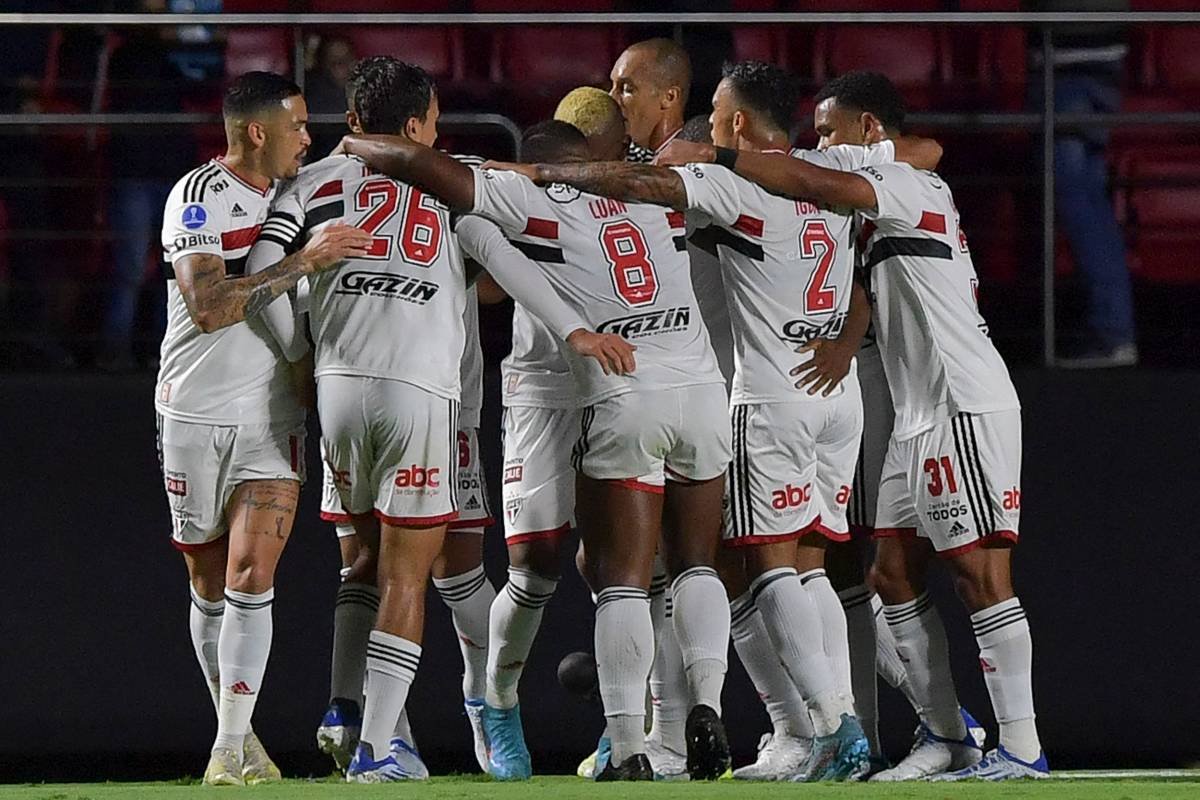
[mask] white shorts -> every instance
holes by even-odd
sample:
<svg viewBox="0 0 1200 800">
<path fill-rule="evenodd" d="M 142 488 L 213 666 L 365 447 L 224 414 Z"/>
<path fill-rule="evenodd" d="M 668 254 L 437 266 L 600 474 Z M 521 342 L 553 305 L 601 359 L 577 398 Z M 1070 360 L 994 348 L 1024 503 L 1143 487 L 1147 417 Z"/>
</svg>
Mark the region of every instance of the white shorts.
<svg viewBox="0 0 1200 800">
<path fill-rule="evenodd" d="M 574 526 L 575 474 L 571 464 L 572 447 L 580 433 L 581 410 L 514 406 L 505 409 L 503 419 L 503 456 L 502 488 L 505 537 L 508 544 L 563 536 Z"/>
<path fill-rule="evenodd" d="M 1019 536 L 1021 448 L 1021 422 L 1019 409 L 983 414 L 960 413 L 949 420 L 902 442 L 893 440 L 888 450 L 879 491 L 875 536 L 919 536 L 928 538 L 941 556 L 952 556 L 976 547 L 987 537 L 1000 537 L 1015 541 Z"/>
<path fill-rule="evenodd" d="M 741 405 L 733 407 L 734 458 L 727 473 L 724 538 L 728 546 L 743 546 L 798 538 L 815 531 L 836 542 L 850 539 L 846 515 L 862 430 L 862 409 L 857 384 L 851 376 L 847 378 L 846 391 L 824 401 Z"/>
<path fill-rule="evenodd" d="M 338 527 L 338 537 L 351 534 L 343 532 L 352 519 L 342 506 L 340 495 L 334 481 L 333 473 L 326 459 L 324 442 L 322 439 L 320 446 L 322 461 L 322 494 L 320 510 L 320 518 L 325 521 L 333 523 Z"/>
<path fill-rule="evenodd" d="M 215 426 L 180 421 L 159 415 L 157 419 L 159 455 L 172 516 L 172 541 L 178 549 L 188 551 L 220 539 L 229 530 L 226 508 L 235 488 L 243 482 L 254 480 L 304 480 L 304 445 L 306 431 L 304 421 L 234 426 Z"/>
<path fill-rule="evenodd" d="M 345 512 L 356 515 L 373 512 L 383 522 L 398 526 L 431 526 L 450 522 L 457 518 L 458 401 L 440 397 L 403 381 L 329 374 L 318 379 L 318 402 L 324 453 Z"/>
<path fill-rule="evenodd" d="M 705 481 L 722 476 L 731 459 L 728 402 L 723 384 L 704 384 L 673 389 L 634 391 L 605 399 L 582 410 L 580 434 L 573 449 L 572 463 L 576 470 L 593 479 L 624 481 L 632 488 L 662 492 L 663 487 L 657 476 L 679 481 Z"/>
<path fill-rule="evenodd" d="M 457 468 L 459 517 L 448 525 L 450 531 L 462 531 L 478 529 L 480 533 L 495 522 L 487 497 L 487 488 L 478 441 L 478 428 L 467 428 L 458 430 L 457 439 Z"/>
<path fill-rule="evenodd" d="M 889 388 L 877 347 L 873 347 L 856 357 L 858 377 L 861 389 L 863 412 L 863 432 L 847 515 L 851 536 L 870 536 L 874 531 L 880 479 L 894 424 L 895 415 Z"/>
</svg>

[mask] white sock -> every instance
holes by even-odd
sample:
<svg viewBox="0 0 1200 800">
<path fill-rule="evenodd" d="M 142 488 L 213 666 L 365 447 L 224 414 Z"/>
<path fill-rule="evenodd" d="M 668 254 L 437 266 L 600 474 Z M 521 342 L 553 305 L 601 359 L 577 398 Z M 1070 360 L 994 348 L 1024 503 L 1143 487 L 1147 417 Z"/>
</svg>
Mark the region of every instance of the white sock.
<svg viewBox="0 0 1200 800">
<path fill-rule="evenodd" d="M 417 746 L 411 727 L 406 707 L 401 712 L 397 720 L 393 730 L 392 738 L 400 738 L 416 750 Z"/>
<path fill-rule="evenodd" d="M 509 580 L 498 594 L 490 609 L 486 701 L 491 707 L 508 709 L 517 705 L 519 682 L 541 622 L 544 608 L 555 592 L 558 582 L 524 569 L 509 567 Z"/>
<path fill-rule="evenodd" d="M 824 636 L 821 619 L 811 595 L 805 590 L 794 568 L 778 568 L 763 573 L 751 583 L 751 592 L 776 651 L 808 707 L 815 735 L 825 736 L 837 731 L 842 713 L 853 713 L 838 693 L 834 671 L 824 649 Z"/>
<path fill-rule="evenodd" d="M 225 599 L 214 601 L 206 600 L 197 594 L 194 587 L 190 587 L 191 604 L 189 612 L 189 627 L 194 651 L 203 673 L 215 709 L 219 710 L 220 698 L 220 685 L 218 654 L 218 644 L 225 608 Z"/>
<path fill-rule="evenodd" d="M 395 635 L 374 629 L 369 636 L 366 659 L 366 698 L 361 736 L 361 741 L 371 746 L 374 760 L 384 759 L 389 751 L 390 738 L 404 709 L 408 693 L 419 665 L 422 650 L 421 645 Z"/>
<path fill-rule="evenodd" d="M 897 651 L 905 666 L 909 681 L 922 718 L 935 735 L 961 741 L 967 733 L 961 714 L 950 667 L 948 643 L 940 616 L 927 592 L 912 600 L 901 604 L 884 606 L 884 615 L 895 638 Z"/>
<path fill-rule="evenodd" d="M 882 754 L 878 730 L 878 702 L 875 664 L 877 649 L 875 620 L 870 601 L 872 594 L 865 585 L 860 584 L 838 592 L 844 613 L 849 646 L 851 681 L 856 712 L 870 745 L 872 754 L 878 756 Z"/>
<path fill-rule="evenodd" d="M 804 701 L 781 661 L 762 619 L 762 615 L 754 604 L 751 593 L 748 591 L 731 603 L 731 634 L 736 651 L 770 717 L 775 734 L 807 739 L 813 736 L 812 726 Z"/>
<path fill-rule="evenodd" d="M 272 608 L 274 593 L 273 588 L 259 594 L 254 594 L 225 590 L 226 611 L 218 642 L 218 660 L 222 686 L 218 714 L 218 728 L 214 747 L 227 747 L 241 755 L 245 735 L 249 728 L 255 705 L 260 691 L 271 646 L 273 630 Z"/>
<path fill-rule="evenodd" d="M 1032 641 L 1026 616 L 1018 598 L 1014 597 L 970 615 L 980 653 L 980 663 L 999 727 L 1000 744 L 1013 755 L 1026 762 L 1036 761 L 1041 752 L 1040 741 L 1036 730 L 1031 678 L 1032 660 Z"/>
<path fill-rule="evenodd" d="M 654 639 L 647 592 L 638 587 L 615 586 L 603 589 L 598 594 L 595 623 L 595 648 L 600 688 L 612 749 L 612 763 L 618 766 L 631 756 L 644 751 L 645 689 L 654 655 Z"/>
<path fill-rule="evenodd" d="M 655 656 L 649 680 L 652 709 L 651 729 L 647 736 L 680 753 L 686 752 L 685 724 L 689 706 L 690 693 L 678 637 L 675 631 L 673 617 L 673 598 L 664 572 L 660 591 L 655 595 L 655 588 L 659 581 L 657 574 L 652 581 L 650 598 L 652 619 L 662 621 L 656 630 Z"/>
<path fill-rule="evenodd" d="M 671 586 L 674 628 L 679 644 L 690 694 L 691 706 L 706 705 L 712 708 L 719 716 L 722 712 L 721 697 L 727 665 L 727 658 L 730 636 L 730 608 L 724 586 L 714 568 L 698 566 L 686 570 L 676 577 Z"/>
<path fill-rule="evenodd" d="M 363 684 L 367 641 L 376 619 L 379 603 L 379 590 L 374 586 L 361 583 L 343 583 L 338 587 L 334 613 L 333 646 L 330 685 L 330 699 L 341 698 L 358 703 L 361 711 L 363 700 Z"/>
<path fill-rule="evenodd" d="M 846 617 L 840 600 L 822 567 L 799 574 L 801 584 L 810 595 L 821 617 L 825 652 L 833 667 L 839 693 L 844 694 L 853 705 L 851 669 Z"/>
<path fill-rule="evenodd" d="M 496 598 L 495 589 L 486 576 L 484 569 L 482 565 L 471 570 L 446 578 L 434 578 L 433 583 L 446 605 L 450 608 L 464 664 L 463 687 L 463 699 L 483 699 L 486 688 L 488 649 L 489 617 L 492 604 Z"/>
<path fill-rule="evenodd" d="M 902 692 L 918 716 L 921 708 L 913 693 L 904 663 L 900 659 L 894 636 L 883 614 L 883 602 L 877 595 L 872 595 L 871 604 L 876 630 L 876 672 L 892 687 Z"/>
</svg>

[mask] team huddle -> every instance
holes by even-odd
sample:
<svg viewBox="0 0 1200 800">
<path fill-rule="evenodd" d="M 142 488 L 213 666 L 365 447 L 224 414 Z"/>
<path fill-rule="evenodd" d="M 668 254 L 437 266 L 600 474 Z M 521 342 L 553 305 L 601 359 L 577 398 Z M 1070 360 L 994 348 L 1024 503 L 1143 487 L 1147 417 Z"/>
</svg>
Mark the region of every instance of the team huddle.
<svg viewBox="0 0 1200 800">
<path fill-rule="evenodd" d="M 520 718 L 518 685 L 569 545 L 595 602 L 595 668 L 607 727 L 580 773 L 599 781 L 717 779 L 732 767 L 721 705 L 730 639 L 772 719 L 754 762 L 732 771 L 735 779 L 788 781 L 1040 778 L 1049 774 L 1034 720 L 1029 627 L 1010 577 L 1020 513 L 1021 420 L 1018 398 L 977 307 L 977 278 L 949 187 L 937 174 L 938 143 L 902 134 L 903 101 L 885 76 L 858 71 L 831 80 L 816 96 L 817 150 L 792 149 L 789 127 L 801 93 L 786 71 L 757 61 L 726 65 L 708 118 L 683 119 L 692 77 L 687 53 L 669 39 L 632 44 L 613 67 L 611 92 L 585 87 L 564 96 L 553 118 L 526 130 L 517 165 L 437 151 L 437 89 L 423 70 L 386 56 L 360 60 L 347 82 L 347 135 L 334 153 L 302 167 L 310 143 L 301 89 L 276 74 L 246 73 L 225 94 L 227 153 L 180 178 L 163 213 L 170 314 L 156 390 L 160 454 L 176 544 L 189 567 L 192 639 L 219 722 L 204 782 L 239 785 L 280 779 L 250 724 L 271 647 L 274 570 L 291 531 L 303 478 L 306 411 L 319 417 L 324 478 L 321 517 L 335 523 L 343 564 L 336 602 L 329 706 L 316 735 L 352 783 L 427 779 L 405 709 L 422 656 L 425 593 L 430 579 L 451 611 L 464 664 L 463 699 L 480 768 L 500 780 L 527 780 L 534 773 Z M 510 562 L 506 584 L 497 592 L 482 568 L 482 536 L 493 520 L 478 448 L 483 376 L 477 305 L 514 299 L 512 351 L 502 364 L 503 431 L 502 516 Z M 942 621 L 925 588 L 935 554 L 945 561 L 972 622 L 1000 736 L 985 754 L 985 731 L 958 703 Z M 920 720 L 909 755 L 891 766 L 879 746 L 876 674 L 904 693 Z"/>
</svg>

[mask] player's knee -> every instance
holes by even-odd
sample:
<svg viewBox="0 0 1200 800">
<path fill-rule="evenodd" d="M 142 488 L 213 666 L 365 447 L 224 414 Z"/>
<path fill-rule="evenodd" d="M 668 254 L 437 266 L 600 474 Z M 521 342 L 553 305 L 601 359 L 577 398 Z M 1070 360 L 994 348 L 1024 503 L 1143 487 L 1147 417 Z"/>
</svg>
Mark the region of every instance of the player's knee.
<svg viewBox="0 0 1200 800">
<path fill-rule="evenodd" d="M 559 540 L 555 539 L 545 539 L 516 544 L 509 547 L 509 555 L 510 567 L 525 570 L 550 580 L 558 580 L 561 575 Z M 583 557 L 581 549 L 577 554 L 576 563 L 583 575 L 583 568 L 580 564 Z"/>
<path fill-rule="evenodd" d="M 869 584 L 885 603 L 894 603 L 903 602 L 911 597 L 915 592 L 906 570 L 899 565 L 886 561 L 876 561 L 868 572 L 868 580 Z"/>
<path fill-rule="evenodd" d="M 986 609 L 1014 596 L 1011 581 L 1005 576 L 996 575 L 986 571 L 960 571 L 955 573 L 954 584 L 957 595 L 971 613 Z"/>
<path fill-rule="evenodd" d="M 273 586 L 274 574 L 273 565 L 261 565 L 248 556 L 232 559 L 227 570 L 226 585 L 229 590 L 251 594 L 258 594 L 264 592 Z"/>
</svg>

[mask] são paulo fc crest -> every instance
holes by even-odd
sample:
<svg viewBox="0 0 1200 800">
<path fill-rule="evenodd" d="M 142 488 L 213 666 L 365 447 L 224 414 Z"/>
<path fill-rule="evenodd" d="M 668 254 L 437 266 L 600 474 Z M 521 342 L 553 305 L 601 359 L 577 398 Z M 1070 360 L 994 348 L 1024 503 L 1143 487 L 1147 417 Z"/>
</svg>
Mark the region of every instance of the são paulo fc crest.
<svg viewBox="0 0 1200 800">
<path fill-rule="evenodd" d="M 196 204 L 192 204 L 185 207 L 181 216 L 181 221 L 184 227 L 189 230 L 194 230 L 204 227 L 207 222 L 207 213 L 203 206 Z"/>
</svg>

